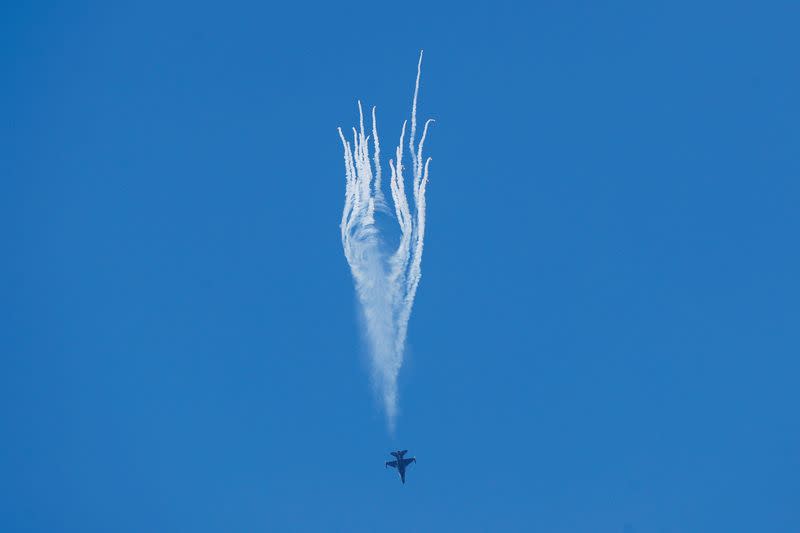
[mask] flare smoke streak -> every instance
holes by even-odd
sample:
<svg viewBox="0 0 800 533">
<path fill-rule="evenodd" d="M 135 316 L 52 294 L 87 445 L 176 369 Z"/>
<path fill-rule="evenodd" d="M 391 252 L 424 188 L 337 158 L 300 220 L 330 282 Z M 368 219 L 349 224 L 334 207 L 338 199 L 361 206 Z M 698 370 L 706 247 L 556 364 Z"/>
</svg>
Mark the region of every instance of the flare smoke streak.
<svg viewBox="0 0 800 533">
<path fill-rule="evenodd" d="M 416 116 L 422 58 L 422 51 L 419 58 L 411 115 L 407 148 L 413 176 L 412 182 L 413 212 L 410 207 L 405 187 L 404 142 L 408 120 L 404 121 L 394 159 L 390 159 L 390 189 L 395 218 L 400 230 L 399 244 L 392 251 L 376 222 L 375 213 L 392 214 L 381 187 L 380 147 L 374 106 L 372 110 L 372 155 L 370 159 L 370 135 L 365 135 L 363 111 L 359 100 L 359 129 L 352 128 L 352 144 L 338 128 L 343 146 L 346 179 L 345 200 L 341 224 L 341 236 L 345 256 L 350 266 L 364 319 L 365 333 L 371 360 L 373 382 L 382 399 L 390 432 L 394 430 L 398 399 L 397 378 L 402 365 L 409 319 L 420 278 L 425 228 L 425 195 L 430 157 L 423 162 L 423 146 L 431 119 L 425 122 L 420 139 L 416 144 L 417 123 Z"/>
</svg>

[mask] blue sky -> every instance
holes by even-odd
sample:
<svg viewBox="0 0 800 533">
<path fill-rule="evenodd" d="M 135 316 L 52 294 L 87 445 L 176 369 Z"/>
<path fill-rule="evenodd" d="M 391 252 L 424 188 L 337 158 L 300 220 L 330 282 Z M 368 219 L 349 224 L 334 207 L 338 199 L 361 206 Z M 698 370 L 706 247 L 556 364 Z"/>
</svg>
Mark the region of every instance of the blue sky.
<svg viewBox="0 0 800 533">
<path fill-rule="evenodd" d="M 7 3 L 0 10 L 0 50 L 2 273 L 0 388 L 0 530 L 37 532 L 240 531 L 500 531 L 666 533 L 788 533 L 800 530 L 799 248 L 799 9 L 789 2 L 543 3 L 460 6 L 442 3 L 371 4 L 141 2 L 128 6 L 78 2 Z M 353 287 L 338 237 L 345 175 L 336 127 L 355 124 L 357 98 L 378 107 L 382 141 L 388 150 L 408 115 L 418 49 L 425 49 L 419 116 L 437 119 L 425 148 L 433 158 L 428 195 L 428 228 L 422 279 L 410 325 L 408 356 L 400 378 L 398 436 L 390 438 L 369 383 Z M 382 464 L 395 447 L 409 448 L 418 458 L 404 487 Z"/>
</svg>

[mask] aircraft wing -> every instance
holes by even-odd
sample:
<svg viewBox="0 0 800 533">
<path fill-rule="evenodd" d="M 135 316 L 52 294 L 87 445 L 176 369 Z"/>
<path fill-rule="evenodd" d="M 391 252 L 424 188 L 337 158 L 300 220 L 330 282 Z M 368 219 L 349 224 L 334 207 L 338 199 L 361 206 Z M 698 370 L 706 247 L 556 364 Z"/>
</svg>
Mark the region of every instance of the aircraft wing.
<svg viewBox="0 0 800 533">
<path fill-rule="evenodd" d="M 396 461 L 389 461 L 385 463 L 385 467 L 391 467 L 396 468 L 398 464 L 398 462 Z"/>
<path fill-rule="evenodd" d="M 409 458 L 407 459 L 403 459 L 403 465 L 406 466 L 413 462 L 417 462 L 415 458 Z"/>
</svg>

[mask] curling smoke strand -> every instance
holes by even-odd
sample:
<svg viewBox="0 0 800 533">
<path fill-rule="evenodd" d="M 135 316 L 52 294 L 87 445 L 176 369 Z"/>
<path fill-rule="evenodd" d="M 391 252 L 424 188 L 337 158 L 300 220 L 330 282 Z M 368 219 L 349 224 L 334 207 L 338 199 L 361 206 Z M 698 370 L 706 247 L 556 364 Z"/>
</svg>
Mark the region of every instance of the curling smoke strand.
<svg viewBox="0 0 800 533">
<path fill-rule="evenodd" d="M 394 430 L 398 402 L 397 379 L 403 360 L 408 324 L 417 288 L 420 280 L 425 228 L 425 195 L 430 157 L 423 162 L 423 147 L 431 119 L 425 122 L 420 140 L 415 145 L 417 104 L 422 58 L 420 53 L 412 107 L 408 147 L 413 173 L 412 191 L 414 211 L 412 216 L 405 189 L 403 156 L 407 121 L 404 121 L 394 159 L 390 159 L 390 187 L 395 216 L 401 233 L 398 247 L 390 252 L 375 222 L 375 212 L 390 213 L 381 186 L 380 144 L 377 129 L 375 107 L 372 108 L 372 133 L 373 147 L 372 162 L 369 155 L 369 135 L 365 135 L 363 111 L 359 100 L 359 129 L 353 128 L 352 146 L 339 127 L 339 134 L 343 145 L 346 176 L 345 202 L 341 224 L 341 236 L 345 256 L 350 266 L 363 316 L 366 336 L 371 361 L 373 381 L 381 397 L 390 432 Z"/>
</svg>

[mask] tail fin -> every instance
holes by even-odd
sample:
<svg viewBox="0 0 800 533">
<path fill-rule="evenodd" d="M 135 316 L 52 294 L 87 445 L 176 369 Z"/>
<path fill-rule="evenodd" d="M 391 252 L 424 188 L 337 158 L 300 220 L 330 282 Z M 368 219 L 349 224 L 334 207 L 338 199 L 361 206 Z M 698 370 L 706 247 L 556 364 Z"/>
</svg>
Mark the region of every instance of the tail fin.
<svg viewBox="0 0 800 533">
<path fill-rule="evenodd" d="M 400 451 L 390 452 L 390 454 L 398 459 L 401 459 L 405 454 L 409 450 L 398 450 Z"/>
</svg>

